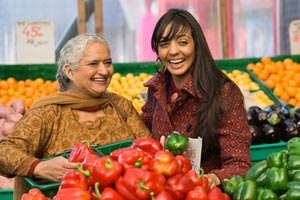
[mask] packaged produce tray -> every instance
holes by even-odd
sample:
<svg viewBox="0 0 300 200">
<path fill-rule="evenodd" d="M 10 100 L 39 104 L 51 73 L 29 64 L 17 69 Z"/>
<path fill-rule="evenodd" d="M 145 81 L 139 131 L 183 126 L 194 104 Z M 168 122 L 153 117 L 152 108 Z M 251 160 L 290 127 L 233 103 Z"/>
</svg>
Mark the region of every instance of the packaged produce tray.
<svg viewBox="0 0 300 200">
<path fill-rule="evenodd" d="M 252 163 L 255 163 L 259 161 L 264 160 L 266 159 L 267 155 L 273 152 L 279 152 L 279 151 L 287 149 L 286 142 L 282 142 L 267 144 L 265 144 L 251 145 L 250 149 L 251 159 Z"/>
<path fill-rule="evenodd" d="M 28 177 L 24 177 L 24 181 L 28 189 L 35 188 L 37 188 L 42 191 L 44 195 L 51 198 L 55 196 L 60 185 L 60 183 L 39 179 L 32 179 Z M 103 155 L 108 155 L 114 150 L 130 146 L 132 144 L 132 140 L 126 140 L 120 142 L 109 144 L 108 145 L 91 147 L 93 149 L 97 152 L 99 156 Z M 71 151 L 69 151 L 62 153 L 54 155 L 56 156 L 61 156 L 68 157 Z M 44 159 L 48 159 L 50 158 L 46 158 Z"/>
<path fill-rule="evenodd" d="M 0 189 L 0 199 L 3 200 L 12 200 L 13 198 L 13 190 L 11 189 Z"/>
</svg>

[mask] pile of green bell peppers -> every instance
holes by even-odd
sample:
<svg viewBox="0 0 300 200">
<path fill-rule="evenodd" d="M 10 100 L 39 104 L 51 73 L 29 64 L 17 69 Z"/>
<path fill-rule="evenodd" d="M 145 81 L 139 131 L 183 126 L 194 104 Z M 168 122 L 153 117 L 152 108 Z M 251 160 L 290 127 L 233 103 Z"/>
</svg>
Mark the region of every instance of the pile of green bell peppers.
<svg viewBox="0 0 300 200">
<path fill-rule="evenodd" d="M 275 200 L 279 199 L 284 200 L 300 200 L 300 137 L 293 137 L 287 143 L 287 150 L 270 153 L 266 159 L 253 164 L 244 177 L 236 175 L 224 180 L 224 191 L 231 196 L 232 200 Z"/>
</svg>

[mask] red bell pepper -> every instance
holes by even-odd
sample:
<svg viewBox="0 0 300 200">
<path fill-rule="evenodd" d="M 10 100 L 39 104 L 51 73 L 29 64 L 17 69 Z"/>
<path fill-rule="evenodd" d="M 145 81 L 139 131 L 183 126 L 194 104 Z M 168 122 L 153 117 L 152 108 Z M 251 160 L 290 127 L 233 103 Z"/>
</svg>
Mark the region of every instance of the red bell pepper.
<svg viewBox="0 0 300 200">
<path fill-rule="evenodd" d="M 146 170 L 148 170 L 151 159 L 149 156 L 144 153 L 145 152 L 139 149 L 130 149 L 120 154 L 118 160 L 119 163 L 122 164 L 124 170 L 131 168 L 140 168 Z"/>
<path fill-rule="evenodd" d="M 166 191 L 164 189 L 163 191 L 158 194 L 159 195 L 153 196 L 152 194 L 151 199 L 152 200 L 173 200 L 172 196 Z"/>
<path fill-rule="evenodd" d="M 153 159 L 151 160 L 149 170 L 154 172 L 160 174 L 164 175 L 165 177 L 169 177 L 177 173 L 178 171 L 178 163 L 174 155 L 170 152 L 166 150 L 161 150 L 163 151 L 159 151 L 155 154 Z"/>
<path fill-rule="evenodd" d="M 173 199 L 180 200 L 184 200 L 186 197 L 189 191 L 193 190 L 195 186 L 194 182 L 187 176 L 183 174 L 176 174 L 168 178 L 165 186 L 165 190 L 170 193 Z"/>
<path fill-rule="evenodd" d="M 139 200 L 139 198 L 134 195 L 128 188 L 124 186 L 123 181 L 124 178 L 121 176 L 120 176 L 115 183 L 115 187 L 118 193 L 123 197 L 128 200 Z"/>
<path fill-rule="evenodd" d="M 90 153 L 88 153 L 85 157 L 81 164 L 81 169 L 84 170 L 88 170 L 90 172 L 92 171 L 93 165 L 93 163 L 100 157 L 96 154 Z"/>
<path fill-rule="evenodd" d="M 224 196 L 222 190 L 218 187 L 213 187 L 209 189 L 208 194 L 208 200 L 224 200 Z"/>
<path fill-rule="evenodd" d="M 231 198 L 229 194 L 225 193 L 223 193 L 224 200 L 231 200 Z"/>
<path fill-rule="evenodd" d="M 53 197 L 53 200 L 65 200 L 69 199 L 84 200 L 89 200 L 91 199 L 91 195 L 90 192 L 81 188 L 63 188 L 65 189 L 58 190 L 57 194 Z"/>
<path fill-rule="evenodd" d="M 183 155 L 179 155 L 175 156 L 175 157 L 178 163 L 178 173 L 185 173 L 192 169 L 192 164 L 190 160 L 190 159 Z"/>
<path fill-rule="evenodd" d="M 133 148 L 130 147 L 126 147 L 122 148 L 114 150 L 110 153 L 110 157 L 114 160 L 118 160 L 118 158 L 120 154 L 129 150 Z"/>
<path fill-rule="evenodd" d="M 208 194 L 206 188 L 203 186 L 196 186 L 193 190 L 189 191 L 185 200 L 208 200 Z"/>
<path fill-rule="evenodd" d="M 135 196 L 139 199 L 149 199 L 154 195 L 158 194 L 164 190 L 164 187 L 166 180 L 164 176 L 153 172 L 137 168 L 131 168 L 126 170 L 124 176 L 123 181 L 123 185 Z"/>
<path fill-rule="evenodd" d="M 193 182 L 196 186 L 200 186 L 204 187 L 204 188 L 207 192 L 209 188 L 209 181 L 207 177 L 205 176 L 204 175 L 204 171 L 201 167 L 199 170 L 199 175 L 193 170 L 189 170 L 185 175 L 189 177 Z"/>
<path fill-rule="evenodd" d="M 51 199 L 46 197 L 40 190 L 36 188 L 33 188 L 29 190 L 29 192 L 22 195 L 21 200 L 51 200 Z"/>
<path fill-rule="evenodd" d="M 70 188 L 75 187 L 81 188 L 85 190 L 88 190 L 89 185 L 88 180 L 86 176 L 80 172 L 71 170 L 68 170 L 64 175 L 61 182 L 60 189 L 66 188 Z"/>
<path fill-rule="evenodd" d="M 81 163 L 84 159 L 87 154 L 96 154 L 96 152 L 94 150 L 90 149 L 90 145 L 89 141 L 85 140 L 83 140 L 83 141 L 76 144 L 75 145 L 72 150 L 68 159 L 71 162 L 79 162 Z"/>
<path fill-rule="evenodd" d="M 106 187 L 110 186 L 119 178 L 123 171 L 122 166 L 121 164 L 107 156 L 103 156 L 94 161 L 92 170 L 90 174 L 90 183 L 91 185 L 95 185 L 96 181 L 100 183 L 100 189 L 102 190 Z"/>
<path fill-rule="evenodd" d="M 99 188 L 99 184 L 98 181 L 95 185 L 95 191 L 96 197 L 95 199 L 93 195 L 92 198 L 94 200 L 127 200 L 121 196 L 116 190 L 111 187 L 105 187 L 103 191 L 100 194 Z"/>
<path fill-rule="evenodd" d="M 163 147 L 161 143 L 153 138 L 146 137 L 142 137 L 134 140 L 131 146 L 134 149 L 140 149 L 147 153 L 148 154 L 152 157 L 159 151 L 163 150 Z"/>
</svg>

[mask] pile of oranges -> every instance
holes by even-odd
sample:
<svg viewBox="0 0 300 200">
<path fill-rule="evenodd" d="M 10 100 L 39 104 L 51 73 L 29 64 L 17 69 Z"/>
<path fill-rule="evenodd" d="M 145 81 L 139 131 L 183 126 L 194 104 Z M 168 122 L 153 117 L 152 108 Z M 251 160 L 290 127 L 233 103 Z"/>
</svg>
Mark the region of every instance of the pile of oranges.
<svg viewBox="0 0 300 200">
<path fill-rule="evenodd" d="M 247 69 L 252 71 L 252 73 L 260 79 L 265 85 L 265 86 L 273 91 L 274 95 L 284 102 L 296 106 L 300 106 L 300 64 L 294 61 L 290 58 L 286 58 L 282 61 L 274 61 L 268 56 L 262 58 L 260 62 L 254 63 L 250 63 L 247 65 Z"/>
<path fill-rule="evenodd" d="M 38 78 L 34 80 L 30 79 L 22 80 L 17 81 L 14 77 L 10 77 L 5 80 L 0 80 L 0 104 L 7 105 L 9 105 L 13 100 L 18 99 L 23 101 L 26 107 L 26 108 L 30 108 L 33 103 L 38 99 L 49 94 L 56 92 L 58 89 L 58 85 L 57 81 L 43 80 L 42 78 Z"/>
</svg>

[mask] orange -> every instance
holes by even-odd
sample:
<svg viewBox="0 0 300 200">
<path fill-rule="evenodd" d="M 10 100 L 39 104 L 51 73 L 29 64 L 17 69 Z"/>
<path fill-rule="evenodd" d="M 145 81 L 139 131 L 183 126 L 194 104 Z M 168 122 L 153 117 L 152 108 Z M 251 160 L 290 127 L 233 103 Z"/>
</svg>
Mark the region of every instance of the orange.
<svg viewBox="0 0 300 200">
<path fill-rule="evenodd" d="M 33 81 L 39 86 L 42 86 L 44 84 L 44 80 L 42 78 L 38 78 Z"/>
<path fill-rule="evenodd" d="M 298 102 L 295 98 L 291 98 L 286 102 L 294 106 L 297 106 Z"/>
<path fill-rule="evenodd" d="M 289 97 L 295 97 L 295 96 L 297 92 L 297 88 L 296 87 L 288 86 L 286 89 L 287 94 L 288 92 Z"/>
<path fill-rule="evenodd" d="M 285 66 L 288 65 L 292 64 L 294 61 L 290 58 L 285 58 L 283 61 L 283 62 Z"/>
<path fill-rule="evenodd" d="M 267 64 L 272 62 L 271 58 L 269 56 L 266 56 L 262 57 L 261 61 L 263 64 Z"/>
<path fill-rule="evenodd" d="M 284 90 L 284 88 L 282 84 L 277 84 L 274 89 L 273 92 L 275 96 L 279 97 L 283 94 Z"/>
<path fill-rule="evenodd" d="M 265 81 L 265 86 L 268 88 L 274 88 L 275 87 L 277 83 L 274 79 L 270 78 Z"/>
<path fill-rule="evenodd" d="M 245 67 L 249 70 L 253 70 L 255 68 L 255 64 L 251 63 L 247 64 L 247 67 Z"/>
<path fill-rule="evenodd" d="M 258 78 L 263 81 L 267 80 L 267 78 L 268 78 L 270 73 L 268 72 L 270 71 L 268 71 L 264 69 L 265 70 L 262 70 L 260 74 L 257 75 Z"/>
<path fill-rule="evenodd" d="M 283 101 L 288 102 L 288 101 L 290 98 L 289 94 L 287 94 L 289 93 L 285 91 L 278 97 Z"/>
</svg>

